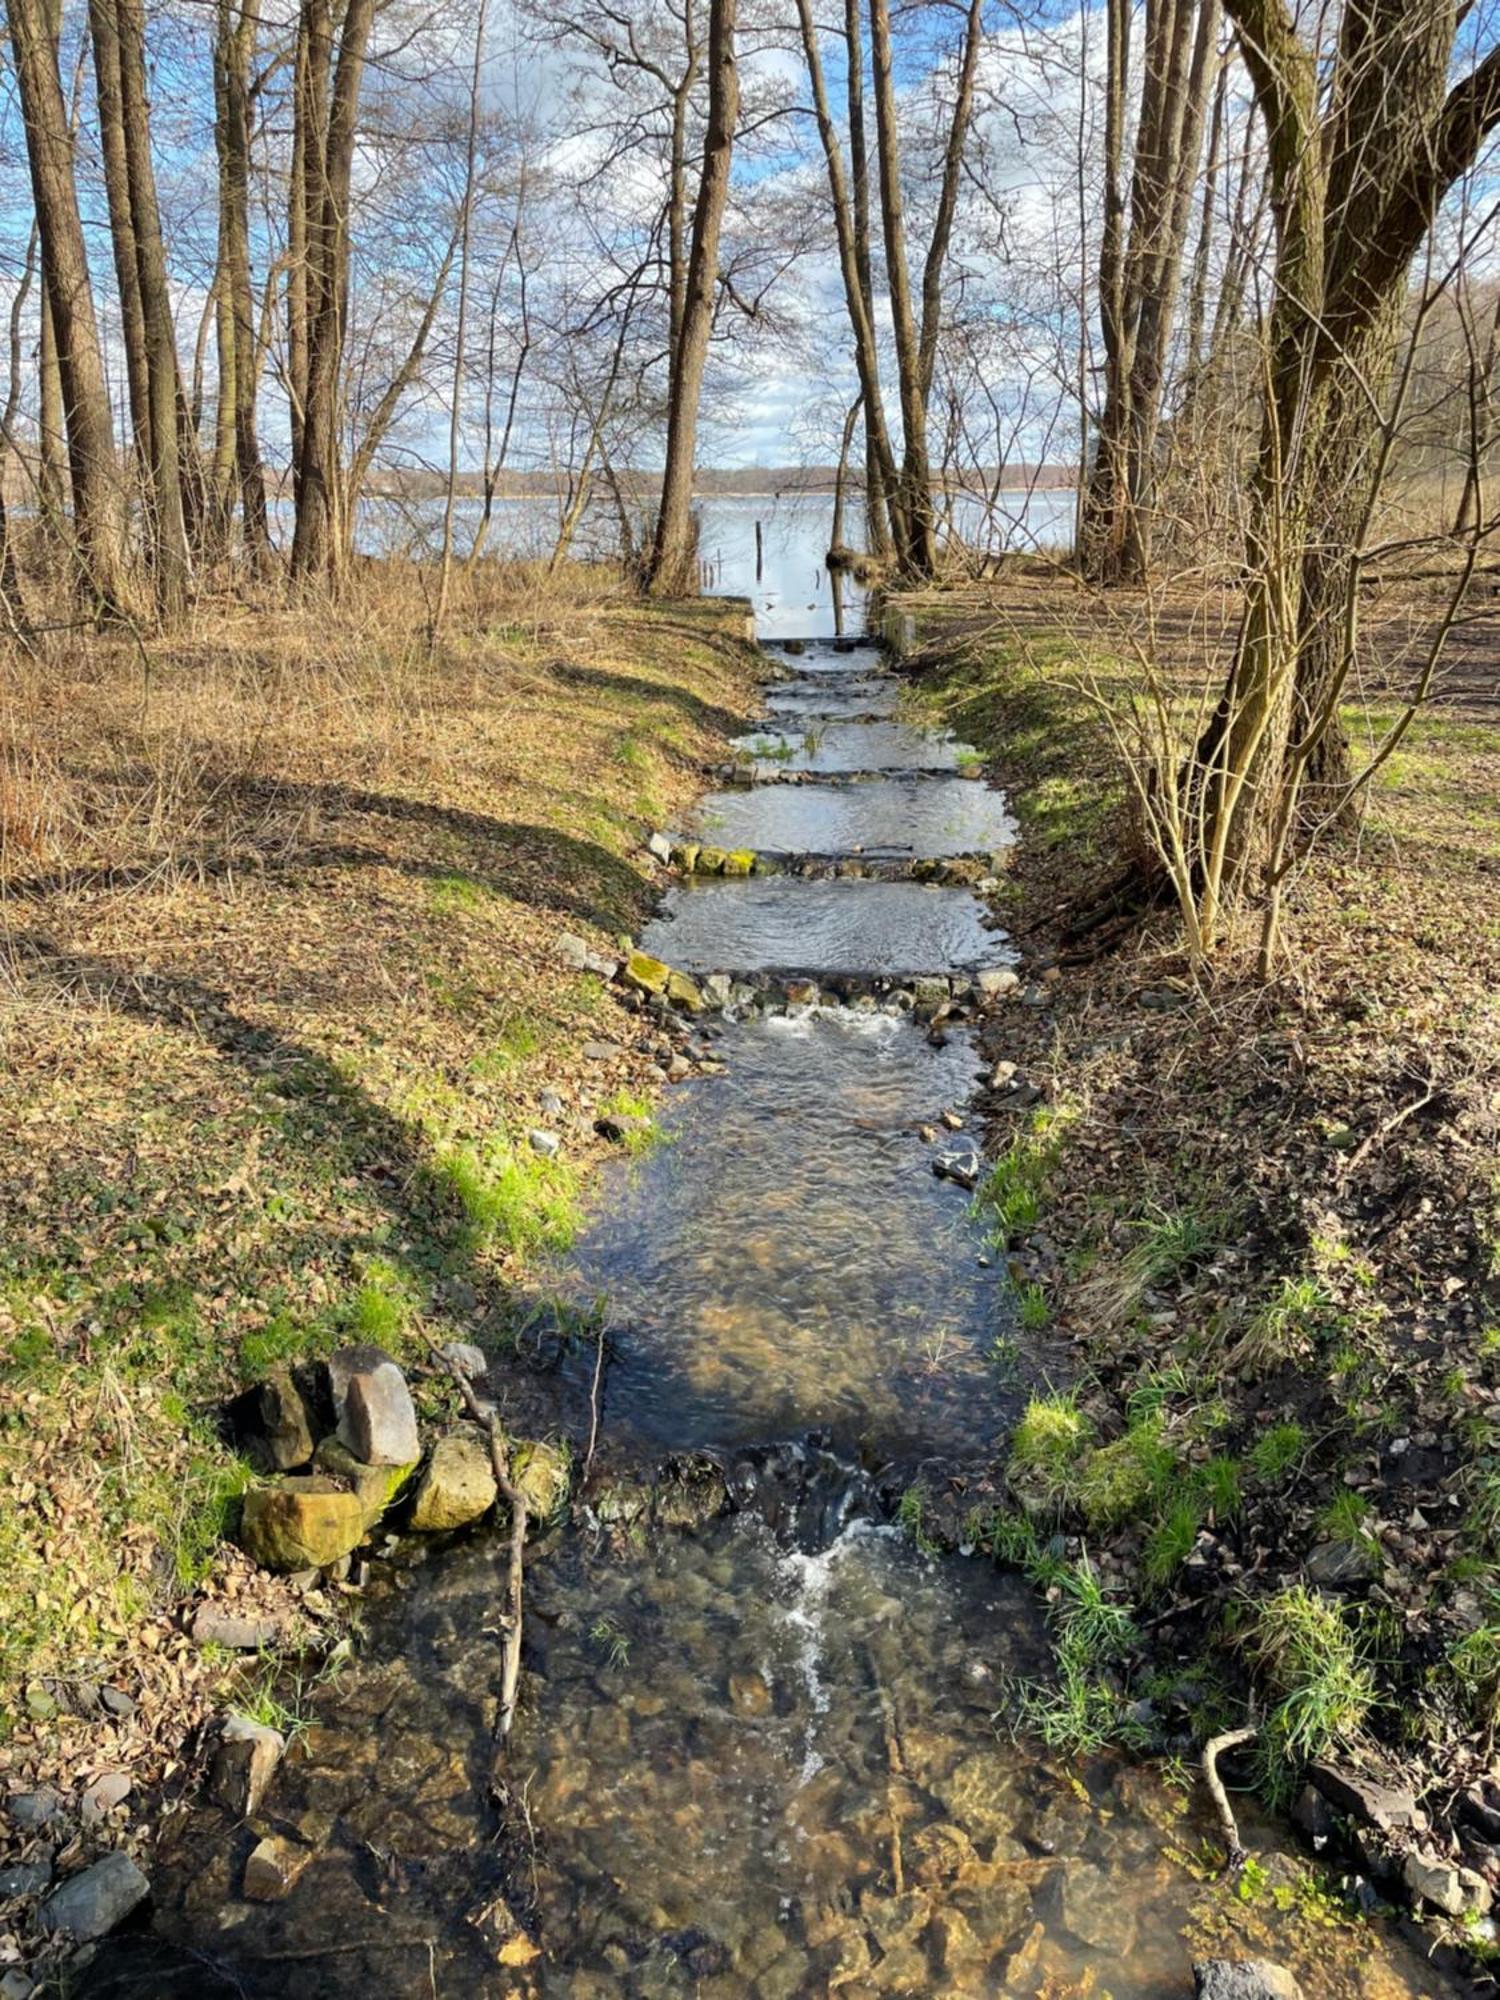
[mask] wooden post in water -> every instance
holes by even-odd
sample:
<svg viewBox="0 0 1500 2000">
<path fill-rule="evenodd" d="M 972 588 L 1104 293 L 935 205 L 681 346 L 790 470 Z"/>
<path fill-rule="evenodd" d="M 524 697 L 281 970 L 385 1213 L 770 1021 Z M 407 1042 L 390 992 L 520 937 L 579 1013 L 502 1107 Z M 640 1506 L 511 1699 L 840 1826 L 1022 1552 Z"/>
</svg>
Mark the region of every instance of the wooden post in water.
<svg viewBox="0 0 1500 2000">
<path fill-rule="evenodd" d="M 755 523 L 756 573 L 756 580 L 759 584 L 763 579 L 763 526 L 761 521 L 757 519 Z"/>
</svg>

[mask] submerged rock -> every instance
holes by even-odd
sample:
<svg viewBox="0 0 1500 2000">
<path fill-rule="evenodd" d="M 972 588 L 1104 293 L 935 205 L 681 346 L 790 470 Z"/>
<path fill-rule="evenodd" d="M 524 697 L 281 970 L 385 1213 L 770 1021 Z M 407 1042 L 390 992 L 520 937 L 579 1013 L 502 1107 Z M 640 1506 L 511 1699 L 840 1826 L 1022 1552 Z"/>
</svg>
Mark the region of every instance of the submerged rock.
<svg viewBox="0 0 1500 2000">
<path fill-rule="evenodd" d="M 1297 1980 L 1286 1968 L 1267 1960 L 1235 1961 L 1215 1960 L 1197 1963 L 1194 1967 L 1195 2000 L 1303 2000 L 1302 1990 Z"/>
<path fill-rule="evenodd" d="M 115 1850 L 62 1884 L 43 1904 L 40 1914 L 42 1929 L 82 1943 L 105 1936 L 129 1915 L 149 1893 L 149 1881 L 129 1855 Z"/>
<path fill-rule="evenodd" d="M 263 1838 L 252 1851 L 246 1862 L 243 1886 L 244 1897 L 253 1901 L 270 1901 L 282 1899 L 290 1890 L 312 1857 L 311 1850 L 275 1835 Z"/>
<path fill-rule="evenodd" d="M 325 1568 L 356 1548 L 367 1530 L 359 1496 L 338 1481 L 325 1475 L 313 1474 L 253 1487 L 244 1495 L 239 1540 L 251 1558 L 265 1568 L 290 1571 Z"/>
<path fill-rule="evenodd" d="M 1062 1919 L 1067 1929 L 1085 1945 L 1126 1959 L 1135 1941 L 1136 1918 L 1128 1902 L 1119 1895 L 1116 1882 L 1103 1867 L 1074 1864 L 1067 1866 L 1062 1877 L 1060 1904 Z"/>
<path fill-rule="evenodd" d="M 457 1431 L 438 1440 L 417 1484 L 410 1525 L 418 1531 L 436 1532 L 460 1528 L 478 1519 L 494 1505 L 498 1492 L 487 1442 L 473 1431 Z"/>
<path fill-rule="evenodd" d="M 541 1441 L 521 1441 L 512 1445 L 510 1466 L 512 1481 L 525 1500 L 528 1512 L 534 1518 L 546 1520 L 557 1512 L 566 1498 L 570 1481 L 570 1466 L 567 1453 L 558 1446 Z"/>
<path fill-rule="evenodd" d="M 209 1784 L 209 1796 L 235 1819 L 245 1819 L 257 1811 L 285 1752 L 285 1739 L 279 1731 L 234 1711 L 225 1718 Z"/>
</svg>

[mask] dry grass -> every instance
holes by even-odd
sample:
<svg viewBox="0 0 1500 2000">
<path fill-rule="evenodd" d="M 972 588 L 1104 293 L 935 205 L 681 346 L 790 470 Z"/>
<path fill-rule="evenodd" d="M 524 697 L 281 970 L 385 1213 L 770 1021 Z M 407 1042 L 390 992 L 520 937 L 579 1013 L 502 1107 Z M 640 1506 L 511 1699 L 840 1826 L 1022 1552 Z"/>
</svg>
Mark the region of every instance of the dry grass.
<svg viewBox="0 0 1500 2000">
<path fill-rule="evenodd" d="M 558 955 L 564 929 L 604 947 L 637 922 L 652 895 L 641 837 L 690 794 L 743 715 L 756 667 L 736 613 L 714 605 L 640 607 L 590 572 L 545 589 L 525 570 L 463 586 L 444 648 L 428 657 L 425 598 L 410 574 L 375 569 L 337 611 L 215 605 L 171 641 L 53 639 L 38 659 L 8 661 L 0 706 L 0 1033 L 6 1076 L 0 1179 L 0 1728 L 70 1679 L 122 1676 L 148 1707 L 181 1597 L 216 1570 L 218 1533 L 244 1472 L 218 1442 L 211 1415 L 224 1389 L 279 1357 L 307 1354 L 358 1331 L 399 1346 L 418 1315 L 443 1334 L 504 1338 L 514 1284 L 572 1228 L 592 1151 L 579 1137 L 556 1164 L 525 1147 L 543 1088 L 560 1091 L 589 1131 L 589 1106 L 639 1079 L 644 1052 L 586 1065 L 579 1050 L 590 1035 L 638 1040 L 610 993 Z M 34 1772 L 62 1723 L 26 1722 L 0 1759 Z"/>
</svg>

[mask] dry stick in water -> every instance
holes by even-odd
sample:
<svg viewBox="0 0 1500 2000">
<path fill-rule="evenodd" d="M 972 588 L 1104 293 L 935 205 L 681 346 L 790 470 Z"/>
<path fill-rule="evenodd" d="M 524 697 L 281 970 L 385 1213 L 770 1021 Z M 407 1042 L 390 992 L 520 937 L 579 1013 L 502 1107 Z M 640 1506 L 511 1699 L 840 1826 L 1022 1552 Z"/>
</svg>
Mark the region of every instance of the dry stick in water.
<svg viewBox="0 0 1500 2000">
<path fill-rule="evenodd" d="M 496 1740 L 502 1744 L 510 1733 L 516 1705 L 521 1660 L 524 1550 L 528 1514 L 525 1499 L 513 1478 L 503 1432 L 493 1412 L 482 1409 L 466 1371 L 442 1352 L 425 1328 L 419 1330 L 432 1355 L 456 1383 L 471 1417 L 486 1434 L 497 1487 L 511 1510 L 508 1580 L 508 1622 L 503 1653 L 500 1709 L 495 1732 Z"/>
<path fill-rule="evenodd" d="M 601 1313 L 598 1323 L 596 1353 L 590 1396 L 590 1428 L 587 1450 L 583 1467 L 582 1478 L 586 1483 L 595 1452 L 600 1418 L 599 1395 L 604 1360 L 607 1335 L 607 1322 Z"/>
<path fill-rule="evenodd" d="M 1202 1757 L 1202 1765 L 1206 1786 L 1215 1805 L 1224 1833 L 1227 1852 L 1225 1873 L 1231 1873 L 1248 1858 L 1239 1838 L 1237 1822 L 1217 1767 L 1219 1757 L 1231 1750 L 1255 1739 L 1259 1732 L 1256 1726 L 1246 1726 L 1222 1734 L 1210 1740 L 1205 1746 Z"/>
</svg>

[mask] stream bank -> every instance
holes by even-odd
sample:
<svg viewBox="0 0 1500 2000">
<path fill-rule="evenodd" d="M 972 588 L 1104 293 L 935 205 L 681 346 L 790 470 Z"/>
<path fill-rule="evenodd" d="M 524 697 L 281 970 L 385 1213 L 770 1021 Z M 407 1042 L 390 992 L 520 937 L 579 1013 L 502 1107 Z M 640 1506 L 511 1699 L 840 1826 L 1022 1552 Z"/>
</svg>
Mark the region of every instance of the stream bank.
<svg viewBox="0 0 1500 2000">
<path fill-rule="evenodd" d="M 1173 1723 L 1162 1689 L 1196 1684 L 1203 1702 L 1198 1738 L 1252 1706 L 1261 1734 L 1235 1775 L 1271 1787 L 1313 1842 L 1342 1855 L 1363 1895 L 1415 1905 L 1432 1933 L 1481 1963 L 1495 1952 L 1489 1902 L 1500 1886 L 1500 1823 L 1492 1749 L 1500 1671 L 1494 1483 L 1500 1441 L 1500 1033 L 1495 926 L 1481 919 L 1498 859 L 1493 821 L 1472 809 L 1500 780 L 1500 728 L 1466 660 L 1370 797 L 1364 822 L 1297 879 L 1290 902 L 1298 972 L 1268 989 L 1227 978 L 1203 993 L 1187 978 L 1170 915 L 1069 938 L 1129 846 L 1124 778 L 1088 686 L 1127 696 L 1131 661 L 1109 619 L 1078 592 L 1040 577 L 904 602 L 908 683 L 926 713 L 981 745 L 1010 789 L 1023 834 L 1001 903 L 1026 952 L 1029 999 L 983 1040 L 987 1059 L 1014 1066 L 1007 1099 L 990 1103 L 986 1198 L 1077 1395 L 1037 1400 L 1012 1446 L 1009 1491 L 974 1518 L 967 1495 L 935 1494 L 926 1508 L 930 1534 L 986 1543 L 1008 1563 L 1037 1568 L 1037 1513 L 1078 1539 L 1137 1633 L 1115 1686 L 1080 1672 L 1049 1720 L 1059 1733 L 1161 1740 Z M 1375 711 L 1344 718 L 1356 736 L 1396 711 L 1377 685 L 1389 607 L 1371 608 Z"/>
<path fill-rule="evenodd" d="M 981 1073 L 968 1014 L 1017 1005 L 979 982 L 1010 957 L 1004 938 L 974 913 L 980 967 L 933 959 L 948 931 L 881 897 L 884 882 L 841 881 L 837 920 L 825 923 L 814 883 L 775 879 L 812 895 L 800 933 L 771 927 L 752 954 L 755 877 L 677 883 L 647 937 L 661 955 L 636 968 L 641 1013 L 665 1019 L 668 987 L 716 1052 L 667 1107 L 660 1144 L 609 1177 L 593 1220 L 558 1266 L 565 1287 L 603 1292 L 605 1437 L 675 1442 L 686 1500 L 642 1518 L 602 1479 L 531 1552 L 524 1701 L 498 1777 L 492 1760 L 502 1596 L 495 1534 L 401 1541 L 371 1567 L 359 1655 L 334 1682 L 306 1690 L 293 1749 L 260 1809 L 242 1825 L 198 1805 L 163 1850 L 151 1920 L 99 1954 L 84 1990 L 97 1994 L 438 1992 L 806 1995 L 945 1992 L 1156 1999 L 1189 1991 L 1192 1958 L 1285 1958 L 1318 1995 L 1412 1996 L 1446 1990 L 1388 1929 L 1353 1923 L 1319 1875 L 1266 1841 L 1263 1903 L 1205 1886 L 1203 1801 L 1097 1749 L 1060 1755 L 1008 1724 L 1043 1671 L 1048 1637 L 1031 1596 L 988 1563 L 935 1557 L 911 1480 L 896 1495 L 879 1476 L 905 1450 L 946 1449 L 945 1484 L 983 1478 L 1044 1347 L 996 1276 L 996 1251 L 947 1159 L 976 1116 L 968 1096 Z M 728 980 L 729 1011 L 710 1024 L 670 973 L 682 937 L 700 940 L 703 977 Z M 268 1838 L 291 1844 L 299 1863 L 283 1894 L 261 1899 L 244 1877 L 249 1855 Z M 1112 1629 L 1085 1564 L 1071 1563 L 1072 1616 Z M 732 913 L 715 946 L 696 913 L 705 908 Z M 770 1009 L 747 971 L 785 980 Z M 845 1005 L 835 982 L 874 981 Z"/>
</svg>

